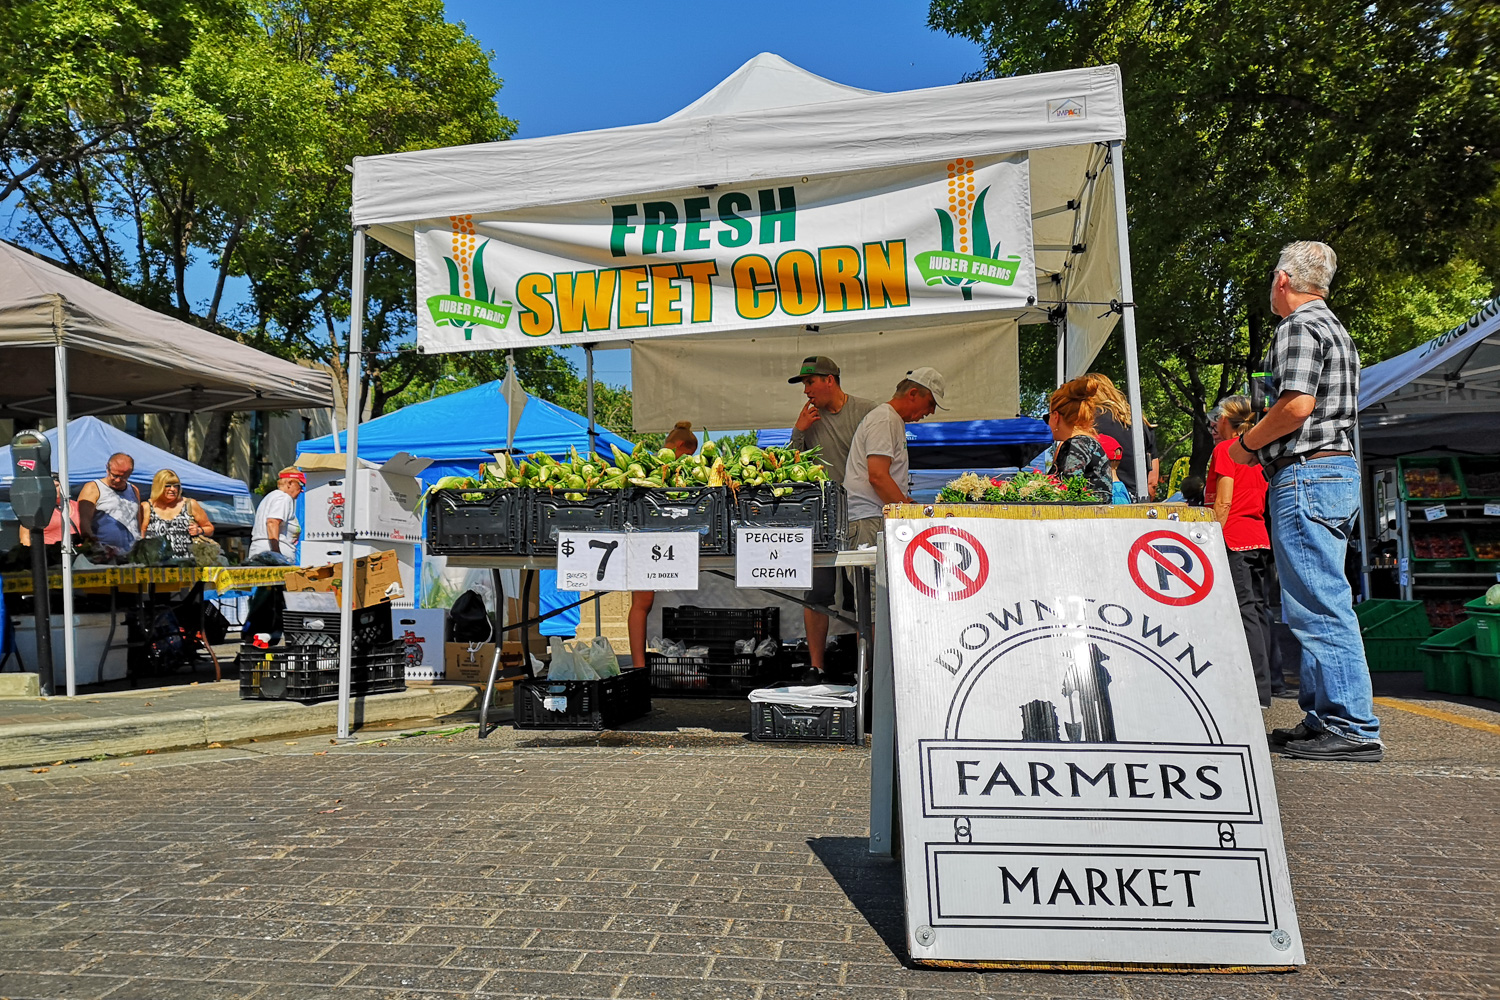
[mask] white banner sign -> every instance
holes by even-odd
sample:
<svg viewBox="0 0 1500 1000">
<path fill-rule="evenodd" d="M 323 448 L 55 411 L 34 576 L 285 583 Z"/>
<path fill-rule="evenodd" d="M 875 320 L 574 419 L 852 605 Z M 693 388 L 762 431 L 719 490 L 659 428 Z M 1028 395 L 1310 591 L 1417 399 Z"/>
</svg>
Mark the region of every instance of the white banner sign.
<svg viewBox="0 0 1500 1000">
<path fill-rule="evenodd" d="M 566 591 L 651 591 L 696 590 L 698 586 L 698 561 L 700 537 L 696 532 L 559 532 L 556 589 Z"/>
<path fill-rule="evenodd" d="M 837 177 L 796 178 L 513 212 L 491 217 L 455 216 L 417 226 L 418 343 L 426 353 L 654 337 L 917 314 L 945 314 L 1024 307 L 1036 300 L 1028 157 L 1014 154 L 973 159 L 958 155 L 945 162 Z"/>
<path fill-rule="evenodd" d="M 1117 519 L 1027 521 L 981 518 L 892 520 L 886 523 L 908 942 L 915 961 L 962 961 L 1289 966 L 1304 962 L 1257 695 L 1220 530 L 1216 524 Z"/>
</svg>

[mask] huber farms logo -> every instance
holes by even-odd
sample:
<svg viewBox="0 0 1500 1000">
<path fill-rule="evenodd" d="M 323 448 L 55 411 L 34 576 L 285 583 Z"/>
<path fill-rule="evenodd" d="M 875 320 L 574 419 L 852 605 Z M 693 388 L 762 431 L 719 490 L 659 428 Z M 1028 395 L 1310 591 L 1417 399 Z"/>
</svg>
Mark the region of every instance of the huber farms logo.
<svg viewBox="0 0 1500 1000">
<path fill-rule="evenodd" d="M 980 282 L 1010 287 L 1016 279 L 1021 260 L 1019 254 L 1000 258 L 1001 243 L 992 244 L 985 212 L 985 200 L 990 188 L 975 193 L 974 163 L 973 159 L 957 158 L 948 163 L 948 209 L 937 208 L 943 250 L 918 253 L 916 260 L 917 266 L 927 285 L 942 283 L 958 287 L 965 301 L 972 298 L 972 286 Z"/>
<path fill-rule="evenodd" d="M 513 306 L 510 300 L 495 301 L 497 290 L 488 283 L 483 257 L 489 241 L 478 242 L 471 215 L 452 216 L 451 255 L 444 258 L 449 280 L 449 294 L 428 296 L 427 304 L 436 326 L 450 326 L 462 331 L 466 340 L 470 340 L 476 326 L 484 326 L 503 329 L 508 325 Z"/>
</svg>

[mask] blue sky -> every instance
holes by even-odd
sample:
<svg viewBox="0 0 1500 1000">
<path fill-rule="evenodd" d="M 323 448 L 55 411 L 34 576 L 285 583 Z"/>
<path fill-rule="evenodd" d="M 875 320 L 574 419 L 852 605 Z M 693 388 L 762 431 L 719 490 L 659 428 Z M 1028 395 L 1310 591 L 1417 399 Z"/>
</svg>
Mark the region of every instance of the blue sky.
<svg viewBox="0 0 1500 1000">
<path fill-rule="evenodd" d="M 635 2 L 532 3 L 448 0 L 448 19 L 464 22 L 472 36 L 493 53 L 492 66 L 505 83 L 497 102 L 501 112 L 519 123 L 518 139 L 657 121 L 692 102 L 759 52 L 771 51 L 812 72 L 841 83 L 877 91 L 894 91 L 952 84 L 982 64 L 977 46 L 931 30 L 926 24 L 927 4 L 918 0 L 867 0 L 861 3 L 766 0 L 757 4 Z M 629 384 L 629 351 L 596 351 L 596 378 L 616 384 Z M 564 351 L 583 370 L 582 350 Z"/>
</svg>

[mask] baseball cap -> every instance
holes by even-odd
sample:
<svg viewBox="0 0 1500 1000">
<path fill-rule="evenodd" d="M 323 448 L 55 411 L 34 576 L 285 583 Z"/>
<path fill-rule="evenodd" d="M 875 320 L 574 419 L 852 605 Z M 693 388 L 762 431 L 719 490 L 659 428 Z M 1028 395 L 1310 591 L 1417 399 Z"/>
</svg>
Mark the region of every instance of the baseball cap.
<svg viewBox="0 0 1500 1000">
<path fill-rule="evenodd" d="M 285 467 L 278 474 L 278 480 L 285 479 L 291 479 L 306 484 L 306 478 L 304 473 L 296 467 Z"/>
<path fill-rule="evenodd" d="M 906 373 L 905 379 L 922 386 L 930 392 L 938 409 L 947 409 L 943 402 L 945 393 L 946 381 L 943 375 L 933 368 L 929 367 L 920 367 Z"/>
<path fill-rule="evenodd" d="M 1109 435 L 1101 434 L 1098 437 L 1098 441 L 1105 453 L 1107 458 L 1112 461 L 1123 459 L 1123 448 L 1119 441 Z"/>
<path fill-rule="evenodd" d="M 805 376 L 813 375 L 836 376 L 840 375 L 840 368 L 833 360 L 825 356 L 812 356 L 804 359 L 800 367 L 799 373 L 788 380 L 789 384 L 799 383 Z"/>
</svg>

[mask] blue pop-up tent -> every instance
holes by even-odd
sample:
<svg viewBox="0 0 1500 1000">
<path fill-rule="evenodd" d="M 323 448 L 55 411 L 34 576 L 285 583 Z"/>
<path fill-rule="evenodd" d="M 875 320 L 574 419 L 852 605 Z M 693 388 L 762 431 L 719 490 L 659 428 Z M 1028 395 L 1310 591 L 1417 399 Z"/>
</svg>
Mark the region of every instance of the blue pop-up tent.
<svg viewBox="0 0 1500 1000">
<path fill-rule="evenodd" d="M 69 454 L 69 475 L 74 495 L 86 482 L 104 477 L 109 456 L 122 452 L 130 455 L 134 461 L 134 470 L 130 481 L 140 489 L 143 496 L 149 496 L 152 478 L 161 469 L 169 469 L 176 473 L 182 483 L 185 495 L 198 499 L 233 501 L 235 497 L 249 497 L 250 491 L 246 483 L 198 466 L 181 457 L 149 444 L 93 416 L 84 416 L 69 421 L 67 435 Z M 8 493 L 13 474 L 10 446 L 0 447 L 0 487 Z M 55 451 L 57 444 L 57 432 L 55 428 L 44 432 Z"/>
<path fill-rule="evenodd" d="M 1046 423 L 1035 418 L 1019 417 L 1008 419 L 909 424 L 906 429 L 908 453 L 912 469 L 949 470 L 1023 467 L 1053 443 L 1052 435 Z M 790 439 L 791 429 L 759 430 L 756 441 L 761 447 L 786 445 Z"/>
<path fill-rule="evenodd" d="M 490 460 L 489 450 L 506 448 L 509 408 L 499 380 L 465 390 L 434 398 L 360 424 L 358 438 L 359 457 L 380 464 L 402 451 L 434 460 L 421 475 L 424 486 L 450 475 L 474 475 L 481 462 Z M 591 447 L 587 418 L 545 400 L 527 395 L 514 435 L 513 448 L 518 455 L 542 452 L 561 457 L 575 447 L 581 455 Z M 575 601 L 576 595 L 555 590 L 555 572 L 542 572 L 538 603 L 545 612 Z M 580 618 L 577 608 L 542 623 L 542 635 L 574 635 Z M 635 446 L 627 440 L 596 425 L 597 448 L 607 453 L 611 444 L 627 452 Z M 333 434 L 301 443 L 300 452 L 329 453 L 335 451 Z M 347 440 L 340 431 L 338 449 L 343 449 Z"/>
<path fill-rule="evenodd" d="M 448 475 L 474 475 L 480 462 L 490 460 L 488 450 L 506 448 L 508 407 L 498 380 L 466 390 L 432 398 L 359 425 L 359 457 L 380 464 L 402 451 L 434 460 L 423 474 L 423 482 L 430 483 Z M 528 396 L 514 435 L 514 450 L 519 454 L 542 452 L 556 456 L 566 455 L 571 447 L 584 454 L 590 447 L 587 419 L 580 415 L 535 396 Z M 607 454 L 610 444 L 629 452 L 635 445 L 615 433 L 596 427 L 595 435 L 599 448 Z M 301 452 L 330 453 L 335 451 L 333 434 L 301 443 Z M 338 451 L 345 446 L 344 432 L 340 432 Z"/>
</svg>

